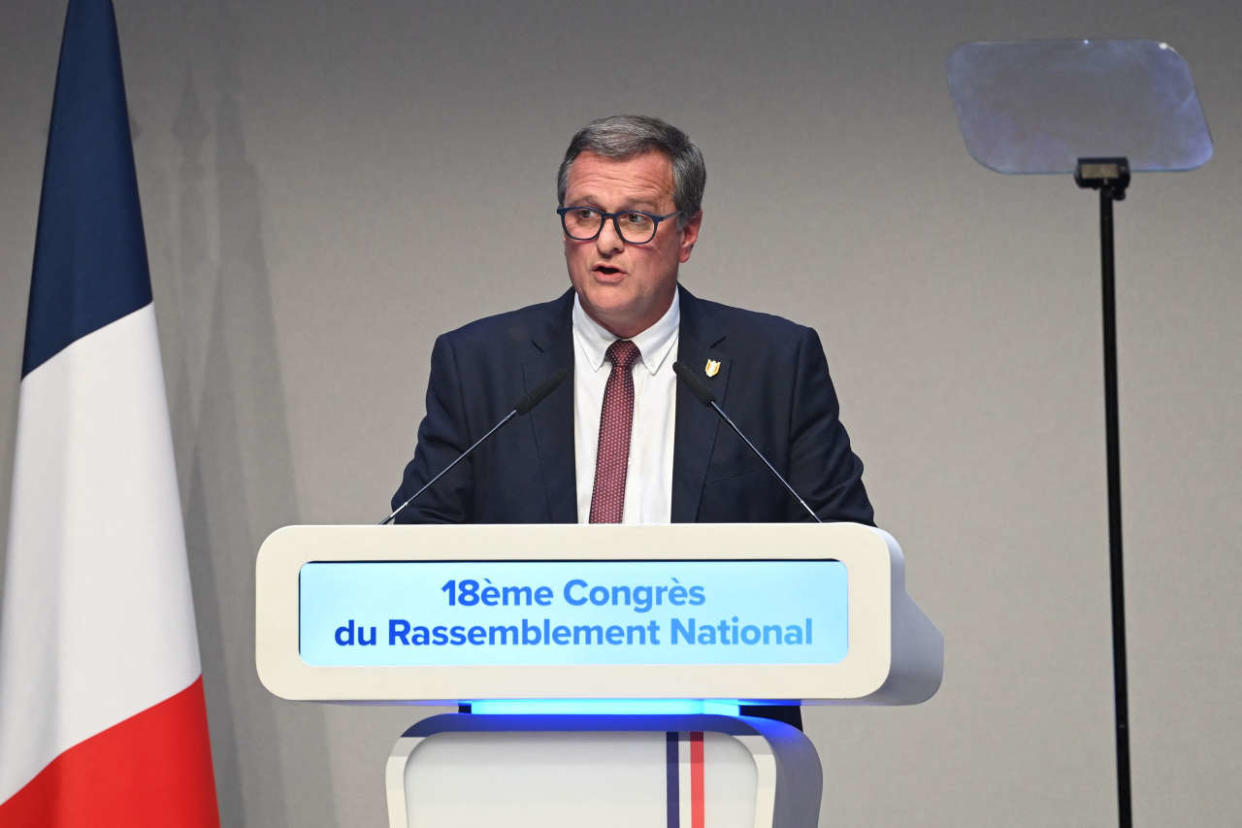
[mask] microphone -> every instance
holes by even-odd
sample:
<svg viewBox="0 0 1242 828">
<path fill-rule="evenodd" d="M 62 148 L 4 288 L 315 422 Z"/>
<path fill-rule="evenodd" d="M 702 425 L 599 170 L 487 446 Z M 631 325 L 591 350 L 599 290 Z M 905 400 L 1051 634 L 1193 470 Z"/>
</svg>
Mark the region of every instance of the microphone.
<svg viewBox="0 0 1242 828">
<path fill-rule="evenodd" d="M 721 407 L 717 402 L 711 390 L 692 370 L 682 363 L 674 361 L 673 370 L 698 400 L 714 410 L 722 420 L 730 426 L 733 430 L 765 465 L 768 469 L 807 512 L 816 523 L 823 522 L 791 485 L 776 469 L 763 454 L 746 436 Z"/>
<path fill-rule="evenodd" d="M 527 413 L 541 402 L 567 378 L 570 372 L 568 369 L 563 369 L 546 379 L 529 393 L 524 395 L 515 403 L 512 414 L 523 415 Z"/>
<path fill-rule="evenodd" d="M 510 411 L 488 431 L 381 521 L 378 525 L 386 525 L 391 523 L 399 513 L 440 479 L 513 418 L 527 413 L 541 402 L 569 376 L 570 371 L 565 368 L 549 377 L 528 393 L 519 398 Z"/>
</svg>

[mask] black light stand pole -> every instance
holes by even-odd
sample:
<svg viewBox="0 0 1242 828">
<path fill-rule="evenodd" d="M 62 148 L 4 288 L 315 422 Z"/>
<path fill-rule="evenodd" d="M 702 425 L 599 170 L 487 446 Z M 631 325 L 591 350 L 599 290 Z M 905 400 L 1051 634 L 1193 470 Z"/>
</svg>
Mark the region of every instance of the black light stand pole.
<svg viewBox="0 0 1242 828">
<path fill-rule="evenodd" d="M 1110 560 L 1115 708 L 1115 722 L 1119 823 L 1122 828 L 1132 828 L 1128 723 L 1128 708 L 1120 478 L 1116 335 L 1115 319 L 1113 202 L 1123 200 L 1130 178 L 1128 160 L 1124 158 L 1085 158 L 1078 161 L 1074 179 L 1081 188 L 1099 189 L 1102 279 L 1103 331 Z"/>
</svg>

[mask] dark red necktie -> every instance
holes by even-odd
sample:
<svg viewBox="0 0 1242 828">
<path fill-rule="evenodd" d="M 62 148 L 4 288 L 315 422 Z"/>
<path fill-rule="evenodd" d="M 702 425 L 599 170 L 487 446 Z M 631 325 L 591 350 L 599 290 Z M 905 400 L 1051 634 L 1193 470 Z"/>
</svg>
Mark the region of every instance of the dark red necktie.
<svg viewBox="0 0 1242 828">
<path fill-rule="evenodd" d="M 603 397 L 595 475 L 590 514 L 590 523 L 620 523 L 622 519 L 634 406 L 634 389 L 632 369 L 640 354 L 639 349 L 630 340 L 618 340 L 607 348 L 606 357 L 613 367 L 607 381 Z"/>
</svg>

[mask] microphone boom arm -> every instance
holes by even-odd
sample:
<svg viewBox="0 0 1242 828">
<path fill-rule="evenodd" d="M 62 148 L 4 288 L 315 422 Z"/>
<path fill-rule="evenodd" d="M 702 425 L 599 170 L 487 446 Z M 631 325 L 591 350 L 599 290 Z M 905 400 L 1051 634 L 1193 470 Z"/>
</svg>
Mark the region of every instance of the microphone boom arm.
<svg viewBox="0 0 1242 828">
<path fill-rule="evenodd" d="M 528 393 L 522 396 L 514 405 L 513 409 L 484 434 L 385 518 L 378 525 L 387 525 L 415 499 L 428 489 L 513 418 L 527 413 L 541 402 L 569 376 L 569 370 L 564 369 L 550 376 Z"/>
<path fill-rule="evenodd" d="M 802 506 L 815 522 L 819 523 L 823 522 L 789 483 L 772 465 L 768 460 L 723 410 L 715 400 L 711 399 L 708 404 L 733 430 L 765 465 L 769 470 L 783 485 L 789 493 Z"/>
<path fill-rule="evenodd" d="M 469 455 L 481 444 L 518 414 L 518 409 L 514 408 L 481 437 L 405 501 L 377 525 L 387 525 L 416 498 L 428 489 Z"/>
<path fill-rule="evenodd" d="M 674 373 L 684 382 L 697 399 L 714 410 L 732 429 L 765 465 L 768 469 L 782 484 L 789 493 L 806 511 L 817 524 L 823 522 L 791 485 L 775 468 L 764 455 L 748 438 L 724 411 L 716 401 L 711 389 L 680 361 L 673 364 Z"/>
</svg>

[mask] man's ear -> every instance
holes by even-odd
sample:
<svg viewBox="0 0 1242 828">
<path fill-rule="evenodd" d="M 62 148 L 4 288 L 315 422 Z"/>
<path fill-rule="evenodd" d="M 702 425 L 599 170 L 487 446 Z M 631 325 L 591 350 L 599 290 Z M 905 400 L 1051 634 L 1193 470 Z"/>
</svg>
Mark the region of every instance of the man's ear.
<svg viewBox="0 0 1242 828">
<path fill-rule="evenodd" d="M 701 209 L 680 229 L 680 239 L 679 261 L 683 264 L 689 260 L 700 230 L 703 214 Z"/>
</svg>

